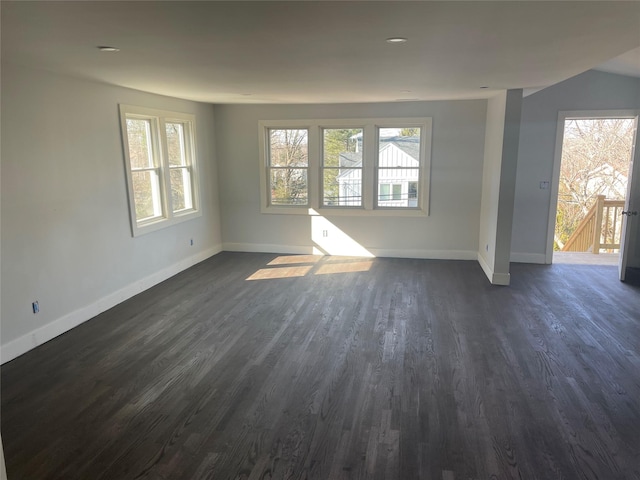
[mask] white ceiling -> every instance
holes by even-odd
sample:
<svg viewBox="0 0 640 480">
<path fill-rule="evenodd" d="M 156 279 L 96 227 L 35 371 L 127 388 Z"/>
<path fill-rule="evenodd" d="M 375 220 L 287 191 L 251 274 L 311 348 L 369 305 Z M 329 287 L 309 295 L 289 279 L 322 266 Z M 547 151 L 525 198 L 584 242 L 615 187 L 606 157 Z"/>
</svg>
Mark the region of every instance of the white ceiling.
<svg viewBox="0 0 640 480">
<path fill-rule="evenodd" d="M 516 88 L 535 89 L 551 85 L 640 47 L 640 2 L 590 1 L 583 2 L 491 1 L 385 1 L 185 2 L 157 1 L 19 2 L 1 1 L 2 62 L 10 62 L 161 94 L 211 103 L 316 103 L 485 98 L 499 89 Z M 119 53 L 101 53 L 96 49 L 100 44 L 121 48 Z M 384 39 L 395 36 L 408 37 L 406 44 L 387 44 Z M 614 61 L 601 68 L 622 68 Z M 637 49 L 625 62 L 637 61 Z M 640 64 L 635 71 L 640 77 Z"/>
</svg>

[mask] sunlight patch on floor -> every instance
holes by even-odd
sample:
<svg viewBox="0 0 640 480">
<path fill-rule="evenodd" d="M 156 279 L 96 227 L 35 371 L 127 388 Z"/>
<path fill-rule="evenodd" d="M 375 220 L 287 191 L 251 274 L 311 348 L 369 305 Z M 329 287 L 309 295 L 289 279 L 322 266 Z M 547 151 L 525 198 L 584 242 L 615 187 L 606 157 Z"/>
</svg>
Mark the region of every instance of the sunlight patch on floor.
<svg viewBox="0 0 640 480">
<path fill-rule="evenodd" d="M 345 274 L 349 273 L 366 272 L 370 270 L 373 265 L 373 261 L 362 257 L 353 257 L 306 255 L 287 255 L 283 256 L 278 256 L 266 264 L 266 268 L 260 269 L 245 279 L 248 280 L 259 280 L 280 279 L 301 277 L 312 275 Z M 307 265 L 299 265 L 303 263 Z"/>
<path fill-rule="evenodd" d="M 321 265 L 315 273 L 316 275 L 333 274 L 340 273 L 363 272 L 371 270 L 372 262 L 370 261 L 365 261 L 363 262 L 332 263 L 328 263 Z"/>
<path fill-rule="evenodd" d="M 321 255 L 287 255 L 285 256 L 280 256 L 268 263 L 269 266 L 282 265 L 315 263 L 321 260 L 324 257 Z"/>
<path fill-rule="evenodd" d="M 261 269 L 257 271 L 245 280 L 253 280 L 276 279 L 288 278 L 303 277 L 314 267 L 311 266 L 299 266 L 295 267 L 284 267 Z"/>
</svg>

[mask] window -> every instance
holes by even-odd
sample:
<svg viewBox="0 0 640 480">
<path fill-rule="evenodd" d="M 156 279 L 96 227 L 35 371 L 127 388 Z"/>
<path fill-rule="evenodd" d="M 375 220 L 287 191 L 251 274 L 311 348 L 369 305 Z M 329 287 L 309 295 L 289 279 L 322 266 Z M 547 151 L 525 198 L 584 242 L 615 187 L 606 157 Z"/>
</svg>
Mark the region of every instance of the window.
<svg viewBox="0 0 640 480">
<path fill-rule="evenodd" d="M 362 172 L 363 168 L 362 157 L 363 128 L 351 129 L 347 128 L 339 129 L 326 127 L 323 131 L 323 159 L 322 163 L 323 193 L 322 206 L 362 206 Z"/>
<path fill-rule="evenodd" d="M 410 183 L 414 191 L 414 199 L 418 199 L 418 188 L 420 176 L 421 140 L 421 129 L 414 127 L 406 127 L 382 128 L 377 128 L 378 140 L 377 175 L 379 190 L 376 206 L 382 208 L 411 208 L 417 206 L 417 202 L 410 202 Z"/>
<path fill-rule="evenodd" d="M 403 206 L 398 202 L 402 200 L 402 184 L 398 184 L 380 183 L 379 186 L 378 205 L 383 206 Z"/>
<path fill-rule="evenodd" d="M 285 206 L 308 205 L 308 131 L 304 129 L 269 129 L 269 157 L 268 161 L 269 177 L 270 205 Z"/>
<path fill-rule="evenodd" d="M 431 118 L 377 119 L 259 121 L 261 189 L 261 205 L 263 213 L 342 215 L 402 215 L 411 216 L 428 214 L 428 191 L 430 167 Z"/>
<path fill-rule="evenodd" d="M 134 236 L 168 226 L 200 215 L 198 208 L 194 134 L 195 130 L 195 117 L 191 115 L 150 109 L 125 105 L 120 105 L 120 111 L 132 230 Z"/>
<path fill-rule="evenodd" d="M 414 207 L 418 206 L 417 205 L 417 201 L 418 197 L 417 195 L 418 187 L 418 182 L 413 181 L 408 183 L 408 198 L 409 206 Z"/>
</svg>

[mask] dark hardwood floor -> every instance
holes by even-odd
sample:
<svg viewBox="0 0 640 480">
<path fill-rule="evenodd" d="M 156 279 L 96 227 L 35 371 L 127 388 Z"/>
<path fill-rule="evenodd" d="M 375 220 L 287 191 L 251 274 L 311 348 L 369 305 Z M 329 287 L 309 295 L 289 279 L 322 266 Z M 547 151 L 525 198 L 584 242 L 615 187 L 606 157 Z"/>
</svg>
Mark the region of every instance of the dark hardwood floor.
<svg viewBox="0 0 640 480">
<path fill-rule="evenodd" d="M 619 283 L 615 267 L 568 265 L 512 265 L 512 287 L 491 287 L 476 262 L 298 257 L 264 254 L 222 253 L 131 299 L 2 367 L 2 435 L 9 479 L 401 479 L 458 480 L 481 479 L 640 479 L 640 288 Z"/>
</svg>

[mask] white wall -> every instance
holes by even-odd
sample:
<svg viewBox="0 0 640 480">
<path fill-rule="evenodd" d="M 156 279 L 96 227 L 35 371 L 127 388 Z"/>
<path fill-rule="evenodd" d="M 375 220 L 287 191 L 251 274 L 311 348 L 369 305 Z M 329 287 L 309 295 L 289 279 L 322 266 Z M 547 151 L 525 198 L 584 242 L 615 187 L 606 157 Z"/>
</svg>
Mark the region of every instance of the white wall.
<svg viewBox="0 0 640 480">
<path fill-rule="evenodd" d="M 509 265 L 514 196 L 522 98 L 522 90 L 508 90 L 488 99 L 485 140 L 485 151 L 483 173 L 483 185 L 481 205 L 478 260 L 492 284 L 506 285 L 510 283 Z"/>
<path fill-rule="evenodd" d="M 214 137 L 214 107 L 71 78 L 2 63 L 2 128 L 1 247 L 2 265 L 1 326 L 2 360 L 6 361 L 88 319 L 138 292 L 219 251 L 221 244 Z M 201 177 L 202 217 L 135 238 L 131 236 L 118 108 L 119 102 L 196 114 L 198 155 Z M 31 303 L 39 300 L 40 313 L 33 315 Z"/>
<path fill-rule="evenodd" d="M 640 79 L 596 71 L 589 71 L 528 96 L 523 100 L 522 117 L 514 210 L 511 251 L 511 261 L 544 263 L 547 246 L 547 230 L 550 202 L 557 199 L 551 197 L 552 188 L 540 190 L 540 181 L 553 181 L 552 175 L 555 150 L 558 115 L 559 111 L 634 109 L 640 108 Z M 636 250 L 640 259 L 640 246 L 636 245 Z M 640 232 L 634 238 L 640 238 Z"/>
<path fill-rule="evenodd" d="M 488 100 L 487 107 L 484 158 L 482 181 L 483 186 L 482 190 L 479 235 L 479 261 L 488 275 L 493 275 L 493 266 L 495 262 L 495 249 L 497 229 L 500 176 L 500 169 L 502 157 L 502 146 L 503 142 L 506 101 L 506 91 L 498 94 Z"/>
<path fill-rule="evenodd" d="M 396 117 L 433 117 L 433 129 L 431 165 L 430 217 L 383 217 L 333 216 L 322 220 L 323 227 L 339 229 L 356 243 L 376 256 L 396 256 L 434 258 L 477 258 L 477 250 L 486 104 L 484 100 L 465 101 L 394 103 L 387 104 L 315 105 L 216 106 L 217 155 L 220 163 L 220 177 L 225 180 L 220 184 L 223 240 L 224 250 L 265 251 L 284 253 L 312 252 L 312 218 L 308 216 L 261 214 L 259 194 L 258 120 Z M 349 243 L 344 236 L 340 238 L 342 246 Z"/>
</svg>

